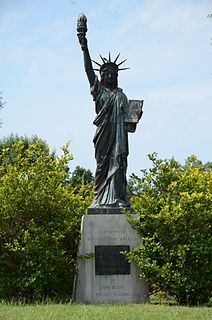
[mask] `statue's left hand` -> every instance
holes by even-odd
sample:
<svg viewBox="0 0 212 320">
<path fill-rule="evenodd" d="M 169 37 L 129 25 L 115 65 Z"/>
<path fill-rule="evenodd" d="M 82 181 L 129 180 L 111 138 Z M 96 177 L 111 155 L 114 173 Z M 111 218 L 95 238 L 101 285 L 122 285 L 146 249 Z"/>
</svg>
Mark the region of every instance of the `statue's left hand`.
<svg viewBox="0 0 212 320">
<path fill-rule="evenodd" d="M 131 133 L 135 132 L 136 128 L 136 123 L 126 123 L 125 125 L 127 132 L 131 132 Z"/>
</svg>

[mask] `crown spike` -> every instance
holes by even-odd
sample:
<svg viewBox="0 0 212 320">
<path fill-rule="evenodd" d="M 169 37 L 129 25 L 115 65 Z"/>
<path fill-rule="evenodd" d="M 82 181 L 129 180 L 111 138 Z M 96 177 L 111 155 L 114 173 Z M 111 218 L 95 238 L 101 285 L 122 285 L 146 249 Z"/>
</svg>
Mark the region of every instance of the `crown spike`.
<svg viewBox="0 0 212 320">
<path fill-rule="evenodd" d="M 117 65 L 119 66 L 125 62 L 126 61 L 128 60 L 126 59 L 124 60 L 118 64 Z"/>
<path fill-rule="evenodd" d="M 115 62 L 112 62 L 111 57 L 110 51 L 109 54 L 108 59 L 104 57 L 101 54 L 100 57 L 103 63 L 101 64 L 97 62 L 94 60 L 91 61 L 93 62 L 100 67 L 99 69 L 97 68 L 98 69 L 93 68 L 94 71 L 100 71 L 103 67 L 104 69 L 104 65 L 108 64 L 115 65 L 114 68 L 116 65 L 116 70 L 119 71 L 130 69 L 131 68 L 125 67 L 127 68 L 119 68 L 120 65 L 124 63 L 127 59 L 124 60 L 117 64 L 116 62 L 117 62 L 120 55 L 120 52 L 117 56 L 114 61 Z"/>
<path fill-rule="evenodd" d="M 117 70 L 120 71 L 130 69 L 129 67 L 125 67 L 127 68 L 121 68 Z"/>
<path fill-rule="evenodd" d="M 115 59 L 114 62 L 115 64 L 118 59 L 120 55 L 120 52 Z"/>
<path fill-rule="evenodd" d="M 102 65 L 97 62 L 93 60 L 91 61 L 94 62 L 96 64 L 101 67 L 101 66 Z"/>
<path fill-rule="evenodd" d="M 111 62 L 111 55 L 109 51 L 109 60 L 107 61 Z"/>
<path fill-rule="evenodd" d="M 106 60 L 106 58 L 103 58 L 100 54 L 100 57 L 102 60 L 104 64 Z"/>
</svg>

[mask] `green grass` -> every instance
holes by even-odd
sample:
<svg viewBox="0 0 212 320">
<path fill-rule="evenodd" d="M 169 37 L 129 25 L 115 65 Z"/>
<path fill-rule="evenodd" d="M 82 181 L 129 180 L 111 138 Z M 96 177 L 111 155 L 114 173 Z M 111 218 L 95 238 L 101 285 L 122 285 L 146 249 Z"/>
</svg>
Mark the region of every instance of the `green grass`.
<svg viewBox="0 0 212 320">
<path fill-rule="evenodd" d="M 130 320 L 134 319 L 139 320 L 173 320 L 177 319 L 188 320 L 212 320 L 212 308 L 202 307 L 187 307 L 162 305 L 144 304 L 108 305 L 90 305 L 68 304 L 36 304 L 32 305 L 0 303 L 0 320 L 68 320 L 73 319 L 80 320 L 102 320 L 106 319 L 117 320 Z"/>
</svg>

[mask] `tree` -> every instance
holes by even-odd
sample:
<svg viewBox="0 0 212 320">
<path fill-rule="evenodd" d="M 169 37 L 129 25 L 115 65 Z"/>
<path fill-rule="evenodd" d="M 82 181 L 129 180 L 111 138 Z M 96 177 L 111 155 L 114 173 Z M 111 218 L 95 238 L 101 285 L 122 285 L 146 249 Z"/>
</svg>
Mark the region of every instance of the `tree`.
<svg viewBox="0 0 212 320">
<path fill-rule="evenodd" d="M 50 297 L 61 299 L 71 296 L 74 277 L 76 272 L 76 260 L 78 245 L 80 237 L 80 226 L 81 218 L 91 201 L 89 196 L 85 197 L 85 185 L 78 192 L 67 183 L 70 178 L 67 168 L 69 162 L 72 158 L 68 150 L 68 145 L 62 148 L 63 153 L 60 157 L 51 152 L 46 143 L 35 137 L 30 139 L 16 137 L 13 142 L 9 139 L 4 140 L 6 144 L 0 143 L 0 247 L 0 298 L 24 298 L 29 301 Z"/>
<path fill-rule="evenodd" d="M 91 171 L 88 169 L 83 168 L 79 166 L 76 166 L 76 167 L 72 173 L 70 180 L 71 185 L 74 187 L 81 187 L 82 183 L 85 184 L 93 184 L 94 178 Z"/>
<path fill-rule="evenodd" d="M 56 157 L 55 151 L 50 151 L 50 150 L 46 142 L 36 136 L 29 137 L 25 136 L 20 136 L 12 134 L 10 135 L 5 137 L 0 140 L 0 156 L 1 174 L 4 174 L 8 165 L 17 165 L 17 157 L 19 157 L 19 160 L 26 158 L 28 158 L 29 163 L 32 163 L 37 162 L 36 161 L 39 156 L 39 152 L 42 150 L 45 155 L 49 155 L 53 161 Z M 37 145 L 39 141 L 40 145 L 39 143 L 39 149 L 35 148 L 34 148 L 29 157 L 29 151 L 31 147 L 33 144 Z M 15 148 L 13 147 L 17 144 L 21 144 L 21 148 Z M 67 169 L 68 171 L 68 167 L 67 165 Z"/>
<path fill-rule="evenodd" d="M 194 305 L 208 302 L 210 296 L 211 288 L 210 277 L 212 273 L 211 255 L 212 249 L 212 239 L 211 235 L 212 217 L 212 174 L 211 169 L 205 169 L 201 162 L 193 156 L 188 158 L 183 166 L 173 158 L 169 160 L 161 160 L 157 158 L 156 153 L 148 156 L 154 165 L 150 170 L 143 170 L 143 174 L 142 178 L 135 176 L 132 178 L 134 182 L 134 195 L 131 200 L 133 210 L 138 214 L 138 218 L 134 221 L 128 217 L 133 226 L 139 233 L 145 242 L 126 256 L 131 260 L 138 264 L 142 271 L 142 275 L 147 279 L 150 285 L 153 290 L 162 290 L 175 297 L 180 304 L 190 304 Z"/>
<path fill-rule="evenodd" d="M 93 195 L 93 186 L 94 178 L 91 171 L 88 169 L 83 168 L 79 166 L 76 166 L 76 167 L 72 173 L 69 182 L 70 186 L 74 189 L 77 194 L 79 191 L 80 190 L 84 190 L 84 197 L 90 196 L 91 198 Z"/>
<path fill-rule="evenodd" d="M 212 162 L 210 161 L 209 161 L 204 164 L 203 163 L 201 160 L 197 159 L 198 158 L 194 155 L 192 155 L 188 157 L 185 162 L 187 163 L 185 164 L 189 164 L 192 168 L 199 168 L 200 170 L 207 171 L 211 171 L 212 169 Z"/>
</svg>

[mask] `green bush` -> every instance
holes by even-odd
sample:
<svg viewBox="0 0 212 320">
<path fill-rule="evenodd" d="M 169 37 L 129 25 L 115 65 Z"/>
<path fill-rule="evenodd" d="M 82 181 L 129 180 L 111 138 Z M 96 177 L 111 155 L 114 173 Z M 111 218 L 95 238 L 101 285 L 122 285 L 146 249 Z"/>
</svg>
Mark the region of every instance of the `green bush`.
<svg viewBox="0 0 212 320">
<path fill-rule="evenodd" d="M 12 137 L 0 144 L 0 262 L 0 298 L 6 299 L 15 298 L 24 298 L 29 301 L 42 299 L 47 297 L 63 299 L 71 296 L 76 267 L 76 259 L 78 244 L 80 236 L 80 224 L 81 218 L 90 202 L 90 196 L 85 197 L 87 188 L 85 184 L 77 191 L 70 186 L 68 164 L 72 157 L 68 150 L 68 145 L 62 148 L 63 154 L 58 156 L 50 151 L 46 143 L 36 137 L 32 139 Z"/>
<path fill-rule="evenodd" d="M 142 275 L 149 281 L 150 287 L 154 290 L 162 290 L 175 297 L 180 304 L 190 304 L 194 305 L 208 302 L 211 290 L 211 283 L 212 265 L 211 261 L 212 245 L 212 234 L 211 230 L 212 222 L 212 174 L 210 169 L 205 170 L 204 166 L 193 156 L 183 165 L 173 159 L 169 160 L 159 160 L 154 153 L 153 155 L 148 156 L 153 163 L 153 167 L 149 170 L 144 170 L 142 178 L 134 176 L 131 181 L 131 191 L 134 195 L 131 200 L 134 211 L 138 214 L 138 218 L 134 221 L 130 220 L 134 228 L 136 228 L 144 241 L 140 247 L 133 250 L 128 256 L 128 258 L 138 264 L 142 271 Z"/>
</svg>

